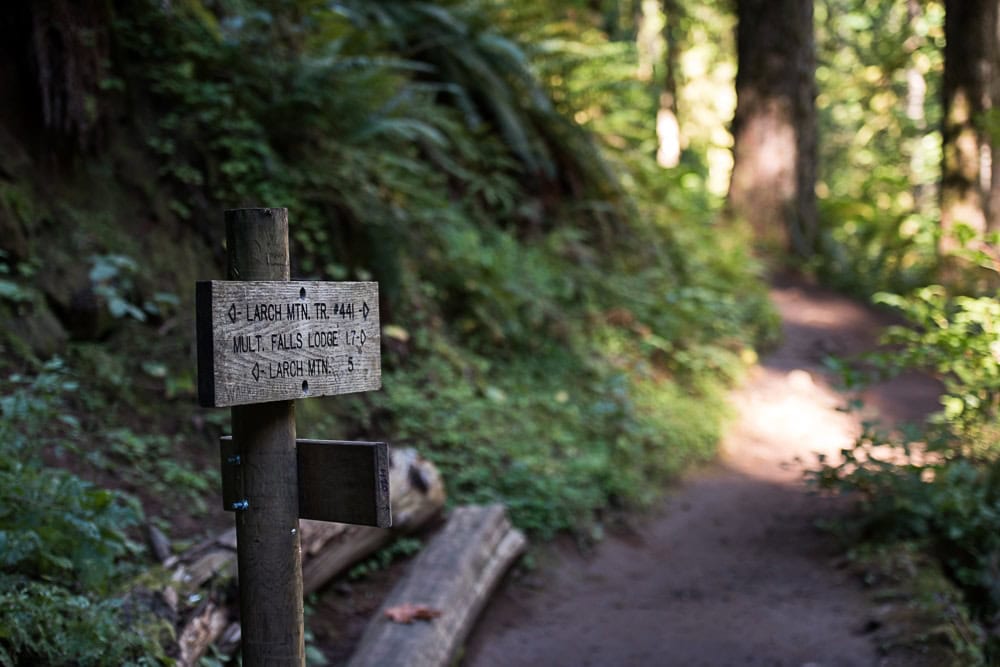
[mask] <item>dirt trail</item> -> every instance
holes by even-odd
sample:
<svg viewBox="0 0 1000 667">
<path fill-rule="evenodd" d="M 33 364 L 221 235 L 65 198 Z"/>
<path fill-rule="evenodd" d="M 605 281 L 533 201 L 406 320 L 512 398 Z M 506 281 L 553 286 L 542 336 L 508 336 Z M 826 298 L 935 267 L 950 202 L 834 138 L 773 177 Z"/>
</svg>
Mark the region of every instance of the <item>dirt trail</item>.
<svg viewBox="0 0 1000 667">
<path fill-rule="evenodd" d="M 462 665 L 473 667 L 532 665 L 600 666 L 651 665 L 713 666 L 746 665 L 831 667 L 881 665 L 874 641 L 864 630 L 872 617 L 870 603 L 856 578 L 834 566 L 836 546 L 814 526 L 817 519 L 843 512 L 843 502 L 809 494 L 802 483 L 803 465 L 813 465 L 817 451 L 833 457 L 860 432 L 859 418 L 836 410 L 845 403 L 823 371 L 822 360 L 829 354 L 849 355 L 871 348 L 886 318 L 840 296 L 798 284 L 784 284 L 771 290 L 784 322 L 784 344 L 765 359 L 732 399 L 738 415 L 725 440 L 719 464 L 691 475 L 665 502 L 655 516 L 642 522 L 632 534 L 608 537 L 590 555 L 565 547 L 524 581 L 510 582 L 494 599 L 468 644 Z M 913 420 L 936 408 L 936 384 L 920 377 L 905 377 L 867 391 L 864 399 L 890 421 Z"/>
</svg>

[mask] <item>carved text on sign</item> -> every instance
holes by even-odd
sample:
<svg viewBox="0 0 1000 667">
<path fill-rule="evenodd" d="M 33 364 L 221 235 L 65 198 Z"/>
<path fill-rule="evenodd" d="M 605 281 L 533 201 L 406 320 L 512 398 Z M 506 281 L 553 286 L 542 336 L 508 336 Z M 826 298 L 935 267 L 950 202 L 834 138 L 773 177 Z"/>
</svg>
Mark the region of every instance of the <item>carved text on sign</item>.
<svg viewBox="0 0 1000 667">
<path fill-rule="evenodd" d="M 288 282 L 204 281 L 197 284 L 199 403 L 217 407 L 376 390 L 381 386 L 380 332 L 377 282 Z"/>
</svg>

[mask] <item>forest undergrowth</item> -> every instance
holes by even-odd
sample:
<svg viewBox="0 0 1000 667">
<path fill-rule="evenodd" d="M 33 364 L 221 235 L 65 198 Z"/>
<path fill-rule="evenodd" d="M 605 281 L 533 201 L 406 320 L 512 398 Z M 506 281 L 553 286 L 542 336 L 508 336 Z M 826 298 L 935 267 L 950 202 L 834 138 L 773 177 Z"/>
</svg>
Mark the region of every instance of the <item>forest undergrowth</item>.
<svg viewBox="0 0 1000 667">
<path fill-rule="evenodd" d="M 151 562 L 137 527 L 152 523 L 180 550 L 217 524 L 217 440 L 228 428 L 228 411 L 195 408 L 193 281 L 223 275 L 222 210 L 242 206 L 287 206 L 291 216 L 293 278 L 379 281 L 382 304 L 383 391 L 302 402 L 297 412 L 300 436 L 379 439 L 415 447 L 442 469 L 451 504 L 503 501 L 516 524 L 542 540 L 567 530 L 587 540 L 619 511 L 646 507 L 668 480 L 693 463 L 712 458 L 725 415 L 724 391 L 776 330 L 776 321 L 742 233 L 714 222 L 720 200 L 705 190 L 706 168 L 695 159 L 668 173 L 654 164 L 650 124 L 657 100 L 631 72 L 636 54 L 587 24 L 567 21 L 557 9 L 525 3 L 299 3 L 279 13 L 268 3 L 136 2 L 100 6 L 94 25 L 65 8 L 53 28 L 65 42 L 66 78 L 27 80 L 0 126 L 0 239 L 0 309 L 4 311 L 0 455 L 0 664 L 150 664 L 166 661 L 173 650 L 170 632 L 135 595 Z M 19 64 L 49 62 L 45 44 L 11 33 Z M 40 125 L 32 100 L 64 99 Z M 11 21 L 32 19 L 31 9 L 20 8 Z"/>
<path fill-rule="evenodd" d="M 305 437 L 382 439 L 416 448 L 442 469 L 451 503 L 503 501 L 515 523 L 540 540 L 565 532 L 591 540 L 621 512 L 649 506 L 667 479 L 712 456 L 726 415 L 725 390 L 778 332 L 749 235 L 720 218 L 732 149 L 734 18 L 727 2 L 688 3 L 661 25 L 657 3 L 598 3 L 457 0 L 389 3 L 246 0 L 15 2 L 0 28 L 6 101 L 0 111 L 0 664 L 160 664 L 173 655 L 172 636 L 141 594 L 151 563 L 139 527 L 155 525 L 178 551 L 229 520 L 218 511 L 217 440 L 229 428 L 227 411 L 195 408 L 193 282 L 224 276 L 223 209 L 277 205 L 289 208 L 293 278 L 380 282 L 384 387 L 380 392 L 299 402 L 298 431 Z M 857 368 L 836 361 L 849 386 L 911 368 L 944 381 L 943 410 L 929 424 L 891 435 L 872 425 L 839 462 L 825 462 L 813 474 L 818 485 L 859 498 L 859 514 L 837 529 L 872 578 L 902 588 L 926 617 L 916 641 L 947 643 L 966 664 L 998 662 L 1000 478 L 996 423 L 1000 386 L 997 238 L 955 226 L 957 249 L 942 257 L 939 200 L 944 4 L 861 0 L 815 2 L 818 133 L 818 253 L 799 267 L 828 284 L 898 310 L 911 324 L 890 331 L 886 349 Z M 681 125 L 679 163 L 668 170 L 657 164 L 657 118 L 669 76 Z M 664 54 L 655 33 L 674 45 L 675 55 Z M 994 116 L 979 123 L 995 135 Z"/>
<path fill-rule="evenodd" d="M 995 627 L 1000 611 L 1000 545 L 995 536 L 1000 524 L 1000 452 L 997 447 L 997 409 L 1000 404 L 1000 304 L 995 297 L 954 295 L 941 285 L 930 285 L 906 297 L 882 292 L 875 300 L 900 311 L 908 323 L 889 328 L 884 338 L 884 350 L 866 356 L 861 368 L 834 362 L 834 367 L 842 371 L 848 391 L 904 371 L 917 370 L 937 377 L 943 382 L 942 409 L 923 424 L 911 424 L 890 433 L 871 421 L 852 447 L 844 450 L 840 461 L 826 462 L 812 474 L 817 487 L 851 494 L 857 501 L 857 512 L 850 518 L 829 527 L 844 539 L 852 556 L 888 601 L 900 600 L 918 618 L 907 641 L 919 645 L 946 645 L 956 652 L 958 664 L 995 664 L 998 658 Z"/>
</svg>

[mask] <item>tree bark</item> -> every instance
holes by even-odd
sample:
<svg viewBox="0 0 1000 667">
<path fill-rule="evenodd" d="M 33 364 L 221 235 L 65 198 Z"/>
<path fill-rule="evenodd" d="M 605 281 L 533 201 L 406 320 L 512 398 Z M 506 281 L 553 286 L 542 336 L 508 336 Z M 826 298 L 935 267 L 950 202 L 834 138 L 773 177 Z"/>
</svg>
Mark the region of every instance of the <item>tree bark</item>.
<svg viewBox="0 0 1000 667">
<path fill-rule="evenodd" d="M 728 203 L 730 215 L 748 222 L 755 236 L 756 244 L 764 253 L 791 252 L 801 257 L 808 257 L 816 251 L 818 221 L 815 194 L 817 134 L 815 103 L 815 51 L 813 21 L 813 3 L 809 0 L 737 0 L 737 106 L 733 122 L 734 160 Z"/>
<path fill-rule="evenodd" d="M 679 123 L 678 100 L 678 81 L 682 33 L 683 6 L 676 0 L 662 0 L 665 21 L 663 29 L 663 36 L 665 45 L 664 62 L 665 66 L 663 84 L 656 126 L 658 139 L 657 161 L 660 166 L 666 168 L 676 167 L 679 163 L 682 146 L 682 140 Z"/>
<path fill-rule="evenodd" d="M 925 212 L 927 203 L 926 199 L 927 183 L 920 181 L 922 160 L 921 139 L 927 128 L 925 107 L 927 88 L 927 82 L 921 70 L 917 65 L 914 56 L 925 40 L 919 36 L 916 26 L 922 14 L 920 0 L 907 0 L 907 17 L 910 30 L 905 45 L 909 63 L 906 69 L 906 113 L 913 126 L 915 136 L 908 141 L 909 150 L 910 172 L 909 176 L 914 200 L 914 209 L 919 212 Z"/>
<path fill-rule="evenodd" d="M 943 84 L 944 121 L 942 130 L 943 154 L 941 197 L 942 253 L 957 248 L 956 227 L 961 224 L 981 233 L 987 229 L 989 185 L 985 176 L 993 170 L 982 162 L 990 153 L 989 133 L 985 131 L 986 112 L 992 107 L 991 93 L 993 63 L 997 40 L 997 0 L 945 0 L 945 48 Z"/>
<path fill-rule="evenodd" d="M 989 33 L 990 61 L 991 70 L 990 81 L 990 99 L 991 111 L 986 129 L 986 137 L 990 150 L 990 180 L 987 201 L 987 216 L 986 223 L 987 231 L 993 232 L 1000 231 L 1000 119 L 996 116 L 1000 108 L 1000 3 L 994 1 L 990 10 L 988 29 Z"/>
</svg>

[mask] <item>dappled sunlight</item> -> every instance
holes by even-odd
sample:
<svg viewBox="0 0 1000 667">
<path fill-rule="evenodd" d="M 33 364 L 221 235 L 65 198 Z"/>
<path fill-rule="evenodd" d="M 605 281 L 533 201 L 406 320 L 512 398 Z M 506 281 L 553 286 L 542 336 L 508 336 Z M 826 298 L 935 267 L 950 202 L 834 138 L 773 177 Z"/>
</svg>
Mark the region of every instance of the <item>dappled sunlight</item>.
<svg viewBox="0 0 1000 667">
<path fill-rule="evenodd" d="M 814 309 L 790 309 L 783 313 L 786 326 L 804 326 L 827 330 L 848 330 L 854 328 L 860 323 L 872 316 L 860 304 L 851 304 L 847 307 L 842 307 L 836 310 L 829 310 L 820 308 Z M 779 290 L 775 295 L 776 300 L 780 300 L 786 296 Z"/>
<path fill-rule="evenodd" d="M 846 399 L 831 388 L 824 378 L 799 367 L 790 371 L 765 366 L 757 370 L 751 380 L 734 395 L 734 403 L 738 411 L 738 421 L 724 442 L 725 461 L 736 469 L 748 475 L 764 480 L 793 484 L 799 483 L 804 469 L 817 465 L 817 455 L 823 454 L 829 460 L 836 460 L 841 449 L 849 447 L 862 431 L 855 418 L 838 409 L 846 403 Z"/>
<path fill-rule="evenodd" d="M 868 638 L 854 630 L 867 610 L 866 598 L 847 571 L 828 568 L 836 545 L 813 526 L 816 514 L 835 515 L 844 505 L 835 498 L 806 494 L 792 485 L 761 479 L 727 463 L 695 475 L 674 492 L 659 515 L 615 531 L 590 549 L 582 550 L 577 542 L 566 540 L 540 555 L 541 567 L 524 577 L 524 584 L 501 590 L 470 639 L 462 665 L 469 667 L 497 667 L 501 665 L 727 665 L 746 664 L 811 665 L 832 654 L 848 665 L 876 664 Z"/>
<path fill-rule="evenodd" d="M 779 348 L 770 354 L 732 398 L 739 417 L 724 443 L 725 462 L 754 478 L 789 484 L 800 484 L 805 470 L 817 468 L 821 454 L 827 464 L 835 465 L 842 460 L 841 449 L 850 448 L 862 434 L 862 422 L 877 419 L 884 429 L 896 428 L 903 423 L 920 421 L 937 408 L 941 385 L 927 376 L 910 373 L 877 384 L 858 393 L 845 394 L 823 362 L 832 356 L 850 359 L 875 348 L 882 328 L 894 320 L 886 314 L 818 288 L 797 284 L 790 284 L 772 289 L 771 296 L 782 315 L 784 340 Z M 848 404 L 860 398 L 860 407 L 847 412 Z M 888 457 L 888 450 L 877 454 Z"/>
<path fill-rule="evenodd" d="M 785 338 L 730 396 L 735 414 L 723 443 L 719 462 L 688 476 L 670 495 L 659 512 L 614 532 L 586 553 L 568 542 L 556 547 L 557 567 L 542 567 L 537 575 L 529 575 L 527 585 L 503 591 L 469 644 L 464 665 L 475 667 L 515 664 L 581 664 L 598 655 L 597 664 L 822 664 L 835 655 L 841 664 L 878 664 L 870 637 L 856 629 L 872 611 L 852 572 L 829 567 L 837 548 L 834 540 L 817 529 L 816 522 L 842 517 L 849 504 L 844 497 L 808 492 L 803 473 L 819 466 L 818 453 L 830 464 L 841 460 L 839 450 L 850 447 L 863 432 L 859 415 L 842 411 L 848 397 L 838 392 L 821 359 L 833 345 L 854 354 L 873 344 L 882 325 L 880 313 L 811 286 L 793 282 L 770 292 L 785 322 Z"/>
<path fill-rule="evenodd" d="M 679 127 L 676 115 L 668 109 L 662 108 L 657 112 L 656 128 L 658 140 L 657 163 L 663 168 L 672 168 L 678 165 L 681 151 Z"/>
</svg>

